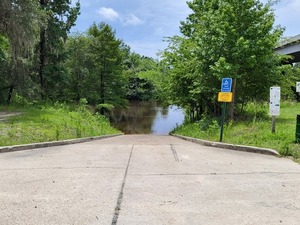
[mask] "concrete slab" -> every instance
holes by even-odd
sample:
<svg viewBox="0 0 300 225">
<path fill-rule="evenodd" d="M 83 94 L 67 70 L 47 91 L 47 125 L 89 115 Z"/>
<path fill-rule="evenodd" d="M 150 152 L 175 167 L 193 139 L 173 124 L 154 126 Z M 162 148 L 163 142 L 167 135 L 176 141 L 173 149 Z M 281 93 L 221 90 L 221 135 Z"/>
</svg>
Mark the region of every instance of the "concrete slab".
<svg viewBox="0 0 300 225">
<path fill-rule="evenodd" d="M 122 170 L 118 169 L 98 168 L 62 168 L 58 169 L 50 168 L 45 168 L 41 169 L 36 169 L 12 171 L 1 171 L 0 199 L 1 203 L 0 208 L 0 212 L 1 224 L 33 224 L 110 224 L 113 213 L 113 206 L 117 200 L 118 195 L 122 179 Z"/>
<path fill-rule="evenodd" d="M 300 205 L 299 192 L 294 192 L 299 184 L 300 179 L 293 180 L 292 176 L 272 178 L 267 175 L 248 174 L 244 175 L 225 175 L 202 174 L 198 175 L 150 175 L 128 176 L 127 183 L 124 193 L 124 200 L 118 224 L 145 224 L 149 225 L 174 224 L 211 224 L 215 225 L 224 224 L 287 224 L 299 224 L 299 213 Z"/>
<path fill-rule="evenodd" d="M 22 224 L 112 224 L 136 225 L 187 224 L 219 224 L 283 224 L 294 225 L 299 224 L 300 206 L 300 165 L 288 159 L 245 152 L 232 151 L 200 145 L 170 136 L 134 135 L 126 135 L 111 138 L 78 144 L 45 148 L 0 154 L 0 224 L 11 225 Z"/>
<path fill-rule="evenodd" d="M 105 145 L 90 143 L 81 144 L 30 150 L 0 154 L 0 224 L 10 225 L 19 224 L 76 224 L 80 225 L 85 224 L 111 224 L 115 206 L 117 201 L 126 168 L 131 146 L 123 145 L 111 146 L 109 148 Z"/>
<path fill-rule="evenodd" d="M 231 151 L 198 145 L 177 141 L 170 145 L 148 145 L 144 144 L 134 145 L 131 161 L 124 190 L 124 198 L 118 224 L 197 224 L 298 224 L 300 212 L 300 166 L 292 161 L 271 156 L 242 152 Z"/>
</svg>

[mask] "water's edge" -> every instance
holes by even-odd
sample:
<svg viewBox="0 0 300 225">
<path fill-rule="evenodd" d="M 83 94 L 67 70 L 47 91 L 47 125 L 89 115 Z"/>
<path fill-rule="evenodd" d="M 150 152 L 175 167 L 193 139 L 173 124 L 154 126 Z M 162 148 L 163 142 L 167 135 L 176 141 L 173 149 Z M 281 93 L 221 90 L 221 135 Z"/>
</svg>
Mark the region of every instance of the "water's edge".
<svg viewBox="0 0 300 225">
<path fill-rule="evenodd" d="M 115 109 L 111 112 L 110 119 L 111 124 L 118 129 L 126 134 L 155 134 L 166 135 L 173 130 L 176 126 L 180 126 L 184 121 L 184 110 L 176 106 L 172 106 L 162 107 L 159 103 L 155 102 L 130 102 L 128 108 L 123 108 Z"/>
</svg>

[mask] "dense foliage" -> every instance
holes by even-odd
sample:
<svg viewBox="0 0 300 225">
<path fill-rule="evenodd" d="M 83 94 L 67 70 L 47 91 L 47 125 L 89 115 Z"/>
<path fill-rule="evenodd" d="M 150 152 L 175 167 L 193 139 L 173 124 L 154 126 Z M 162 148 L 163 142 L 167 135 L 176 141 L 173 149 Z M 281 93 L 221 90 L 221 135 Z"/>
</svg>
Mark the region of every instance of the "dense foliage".
<svg viewBox="0 0 300 225">
<path fill-rule="evenodd" d="M 296 92 L 296 82 L 300 82 L 300 63 L 297 63 L 293 65 L 285 65 L 281 67 L 282 71 L 282 76 L 280 85 L 281 87 L 282 96 L 284 100 L 295 101 L 300 102 L 300 93 L 298 92 Z"/>
<path fill-rule="evenodd" d="M 70 35 L 70 31 L 80 13 L 80 6 L 79 1 L 72 5 L 70 0 L 55 1 L 51 0 L 35 0 L 14 1 L 2 0 L 0 6 L 0 104 L 11 104 L 21 97 L 25 102 L 40 101 L 46 101 L 55 102 L 59 101 L 74 102 L 85 102 L 96 107 L 102 114 L 106 110 L 116 106 L 125 106 L 128 100 L 145 100 L 156 99 L 161 96 L 158 92 L 161 90 L 160 79 L 161 72 L 160 65 L 156 60 L 131 52 L 130 48 L 122 40 L 118 39 L 112 27 L 105 23 L 93 24 L 85 33 Z"/>
<path fill-rule="evenodd" d="M 132 53 L 127 45 L 121 40 L 117 39 L 112 27 L 104 23 L 97 24 L 99 25 L 94 24 L 88 29 L 87 33 L 71 36 L 67 42 L 67 49 L 68 59 L 66 62 L 66 68 L 68 68 L 69 86 L 65 89 L 69 100 L 78 101 L 85 98 L 89 104 L 96 105 L 101 114 L 113 107 L 125 106 L 128 100 L 149 100 L 158 99 L 160 96 L 161 76 L 160 65 L 157 61 L 151 58 L 142 56 L 136 53 Z"/>
<path fill-rule="evenodd" d="M 23 56 L 24 52 L 29 50 L 33 46 L 37 40 L 38 28 L 43 24 L 43 18 L 41 10 L 39 8 L 39 3 L 35 0 L 0 0 L 0 35 L 7 37 L 10 44 L 12 57 L 15 61 L 19 57 Z"/>
<path fill-rule="evenodd" d="M 230 108 L 230 117 L 232 120 L 237 112 L 236 104 L 240 108 L 250 101 L 256 101 L 267 100 L 270 86 L 274 85 L 278 85 L 281 80 L 281 72 L 278 65 L 280 64 L 280 57 L 274 53 L 274 49 L 282 33 L 283 29 L 279 27 L 274 27 L 275 16 L 270 3 L 264 5 L 257 0 L 214 0 L 210 1 L 194 0 L 188 3 L 192 12 L 181 25 L 181 30 L 183 37 L 176 36 L 168 39 L 169 46 L 163 54 L 165 64 L 169 69 L 170 82 L 169 89 L 171 100 L 177 104 L 190 110 L 192 118 L 198 119 L 205 113 L 213 115 L 217 115 L 221 112 L 216 97 L 220 89 L 221 78 L 228 77 L 233 78 L 232 93 L 233 91 L 233 101 Z"/>
<path fill-rule="evenodd" d="M 61 97 L 63 93 L 60 90 L 67 84 L 67 80 L 65 78 L 65 68 L 63 63 L 67 56 L 66 56 L 64 47 L 67 36 L 70 30 L 74 25 L 79 13 L 80 8 L 79 1 L 76 3 L 75 7 L 71 7 L 71 0 L 62 0 L 58 1 L 52 0 L 40 0 L 40 9 L 46 14 L 46 23 L 40 27 L 39 40 L 37 47 L 36 58 L 38 65 L 38 72 L 39 91 L 43 100 L 49 98 L 53 100 Z"/>
<path fill-rule="evenodd" d="M 30 67 L 30 63 L 28 59 L 33 56 L 33 48 L 38 39 L 38 35 L 39 27 L 42 26 L 45 16 L 39 8 L 38 2 L 34 0 L 27 0 L 21 1 L 17 0 L 13 1 L 7 0 L 1 0 L 0 3 L 0 71 L 1 73 L 0 78 L 1 82 L 0 87 L 0 103 L 6 102 L 10 102 L 14 88 L 25 89 L 31 82 L 28 71 Z"/>
</svg>

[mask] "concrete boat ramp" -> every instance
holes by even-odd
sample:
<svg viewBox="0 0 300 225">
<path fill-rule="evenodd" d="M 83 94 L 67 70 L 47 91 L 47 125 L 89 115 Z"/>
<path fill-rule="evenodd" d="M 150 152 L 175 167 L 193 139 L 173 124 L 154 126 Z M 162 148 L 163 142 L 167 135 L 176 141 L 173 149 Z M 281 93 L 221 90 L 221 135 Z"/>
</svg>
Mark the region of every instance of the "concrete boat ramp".
<svg viewBox="0 0 300 225">
<path fill-rule="evenodd" d="M 140 135 L 124 135 L 89 142 L 67 145 L 4 153 L 0 153 L 0 225 L 7 225 L 44 225 L 60 224 L 97 225 L 167 225 L 171 224 L 178 225 L 206 225 L 277 224 L 300 225 L 300 166 L 289 159 L 266 155 L 215 148 L 201 145 L 170 136 Z"/>
</svg>

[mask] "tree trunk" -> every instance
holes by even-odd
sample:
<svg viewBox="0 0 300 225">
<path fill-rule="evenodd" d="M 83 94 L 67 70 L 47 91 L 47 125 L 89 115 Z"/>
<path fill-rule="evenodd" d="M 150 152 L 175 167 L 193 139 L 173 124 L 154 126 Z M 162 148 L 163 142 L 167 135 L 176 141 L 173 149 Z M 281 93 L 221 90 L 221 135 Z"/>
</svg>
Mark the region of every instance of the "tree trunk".
<svg viewBox="0 0 300 225">
<path fill-rule="evenodd" d="M 39 67 L 39 73 L 41 92 L 41 97 L 43 101 L 45 98 L 45 86 L 44 71 L 45 65 L 46 51 L 45 47 L 46 43 L 46 32 L 44 28 L 42 26 L 40 33 L 39 53 L 40 64 Z M 47 1 L 45 0 L 40 0 L 40 3 L 42 7 L 46 5 L 47 3 Z"/>
<path fill-rule="evenodd" d="M 7 99 L 7 104 L 10 105 L 13 93 L 14 87 L 14 86 L 12 83 L 9 88 L 8 98 Z"/>
<path fill-rule="evenodd" d="M 105 103 L 104 98 L 105 98 L 104 87 L 104 76 L 103 72 L 101 72 L 100 81 L 101 82 L 100 85 L 100 100 L 101 98 L 100 103 L 103 104 Z"/>
<path fill-rule="evenodd" d="M 229 114 L 229 121 L 233 121 L 234 119 L 234 113 L 235 103 L 235 99 L 236 87 L 237 79 L 235 78 L 233 79 L 232 90 L 232 101 L 230 105 Z"/>
<path fill-rule="evenodd" d="M 105 99 L 104 84 L 104 73 L 105 72 L 101 71 L 100 78 L 100 103 L 103 104 L 105 103 L 104 97 Z M 105 112 L 103 107 L 102 105 L 100 112 L 101 115 L 104 115 Z"/>
<path fill-rule="evenodd" d="M 80 73 L 81 72 L 77 71 L 77 75 L 76 86 L 76 99 L 77 103 L 80 103 L 81 96 L 80 95 L 80 86 L 79 88 L 81 80 L 80 77 Z"/>
<path fill-rule="evenodd" d="M 45 58 L 45 30 L 42 30 L 40 34 L 40 58 L 39 73 L 40 83 L 41 91 L 41 95 L 42 101 L 45 97 L 45 81 L 44 76 Z"/>
</svg>

